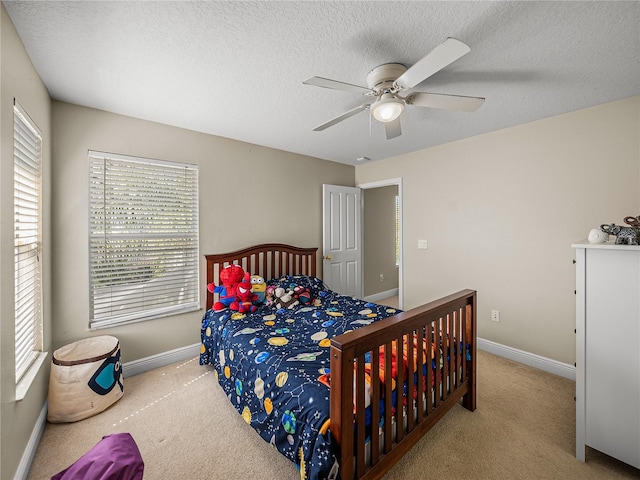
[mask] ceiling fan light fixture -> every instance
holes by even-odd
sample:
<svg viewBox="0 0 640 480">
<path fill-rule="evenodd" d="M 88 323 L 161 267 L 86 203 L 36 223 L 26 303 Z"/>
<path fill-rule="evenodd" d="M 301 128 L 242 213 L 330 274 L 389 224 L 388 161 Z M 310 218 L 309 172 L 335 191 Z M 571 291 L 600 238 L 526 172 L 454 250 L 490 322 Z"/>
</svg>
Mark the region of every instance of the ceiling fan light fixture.
<svg viewBox="0 0 640 480">
<path fill-rule="evenodd" d="M 375 119 L 381 122 L 386 123 L 396 120 L 401 114 L 404 108 L 404 102 L 400 99 L 396 98 L 392 93 L 384 93 L 377 102 L 371 105 L 371 112 Z"/>
</svg>

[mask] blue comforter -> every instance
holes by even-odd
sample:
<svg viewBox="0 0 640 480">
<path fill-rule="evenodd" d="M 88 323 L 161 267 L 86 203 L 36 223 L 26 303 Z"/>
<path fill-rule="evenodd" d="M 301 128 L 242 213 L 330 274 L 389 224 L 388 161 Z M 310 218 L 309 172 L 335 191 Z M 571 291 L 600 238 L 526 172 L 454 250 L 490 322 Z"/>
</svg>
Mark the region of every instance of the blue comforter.
<svg viewBox="0 0 640 480">
<path fill-rule="evenodd" d="M 316 479 L 336 478 L 338 471 L 338 463 L 333 451 L 328 423 L 330 418 L 328 378 L 330 366 L 330 338 L 397 313 L 395 309 L 340 295 L 328 289 L 315 277 L 287 276 L 268 282 L 286 287 L 297 285 L 309 288 L 313 301 L 309 304 L 287 309 L 263 306 L 255 313 L 241 314 L 227 309 L 219 312 L 207 311 L 203 319 L 201 332 L 202 346 L 200 363 L 214 365 L 217 379 L 231 402 L 249 425 L 300 468 L 301 478 Z"/>
</svg>

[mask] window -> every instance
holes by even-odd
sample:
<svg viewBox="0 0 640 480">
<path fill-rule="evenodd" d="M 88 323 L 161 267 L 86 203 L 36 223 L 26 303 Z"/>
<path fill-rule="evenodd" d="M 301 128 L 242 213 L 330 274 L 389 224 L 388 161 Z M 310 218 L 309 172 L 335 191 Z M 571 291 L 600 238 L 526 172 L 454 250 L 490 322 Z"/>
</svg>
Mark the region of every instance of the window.
<svg viewBox="0 0 640 480">
<path fill-rule="evenodd" d="M 17 385 L 42 351 L 42 295 L 40 254 L 41 250 L 41 189 L 42 137 L 39 130 L 18 103 L 14 101 L 14 253 L 15 307 L 15 376 Z"/>
<path fill-rule="evenodd" d="M 90 327 L 97 328 L 191 311 L 199 308 L 198 241 L 198 166 L 89 151 L 90 191 Z"/>
</svg>

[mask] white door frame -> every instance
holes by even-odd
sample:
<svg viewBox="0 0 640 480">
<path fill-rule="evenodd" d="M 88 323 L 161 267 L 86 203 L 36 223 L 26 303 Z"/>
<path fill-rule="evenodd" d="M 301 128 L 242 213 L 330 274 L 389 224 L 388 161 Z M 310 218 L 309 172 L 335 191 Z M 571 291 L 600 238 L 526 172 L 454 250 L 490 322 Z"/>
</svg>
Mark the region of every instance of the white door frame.
<svg viewBox="0 0 640 480">
<path fill-rule="evenodd" d="M 399 257 L 398 280 L 398 299 L 399 303 L 398 308 L 403 310 L 403 226 L 403 205 L 402 182 L 402 177 L 361 184 L 357 184 L 356 187 L 363 190 L 396 185 L 398 187 L 399 205 Z M 361 212 L 361 222 L 364 217 L 364 212 Z M 362 201 L 361 206 L 362 209 L 366 208 Z"/>
</svg>

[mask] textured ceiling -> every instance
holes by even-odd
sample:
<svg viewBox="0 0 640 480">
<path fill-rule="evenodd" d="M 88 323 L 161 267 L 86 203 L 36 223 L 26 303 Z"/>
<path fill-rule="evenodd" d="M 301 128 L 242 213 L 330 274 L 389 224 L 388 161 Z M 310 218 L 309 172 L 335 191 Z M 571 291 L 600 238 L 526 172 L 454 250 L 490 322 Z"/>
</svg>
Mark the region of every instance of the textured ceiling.
<svg viewBox="0 0 640 480">
<path fill-rule="evenodd" d="M 640 2 L 556 2 L 438 1 L 404 2 L 386 1 L 326 2 L 84 1 L 3 1 L 39 74 L 54 99 L 353 165 L 357 157 L 380 159 L 640 94 Z M 412 65 L 449 37 L 456 38 L 471 46 L 471 52 L 421 83 L 413 91 L 487 97 L 483 106 L 474 114 L 408 106 L 402 116 L 403 136 L 387 141 L 382 125 L 371 119 L 366 111 L 319 133 L 312 129 L 362 103 L 360 95 L 302 84 L 308 77 L 319 76 L 365 86 L 367 73 L 375 66 L 392 61 Z"/>
</svg>

